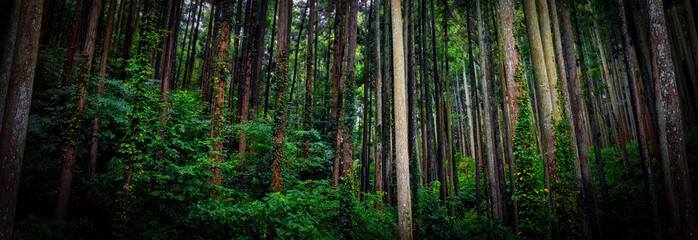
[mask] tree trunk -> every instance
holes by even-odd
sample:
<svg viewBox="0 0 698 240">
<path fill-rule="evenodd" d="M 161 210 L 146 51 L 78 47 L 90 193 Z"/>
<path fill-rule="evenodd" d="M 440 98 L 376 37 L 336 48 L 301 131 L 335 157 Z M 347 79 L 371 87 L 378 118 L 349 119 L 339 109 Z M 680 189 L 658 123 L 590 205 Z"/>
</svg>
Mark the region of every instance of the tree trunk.
<svg viewBox="0 0 698 240">
<path fill-rule="evenodd" d="M 501 196 L 500 188 L 498 179 L 497 162 L 495 151 L 499 151 L 495 148 L 495 132 L 494 128 L 499 126 L 493 126 L 494 122 L 493 116 L 494 110 L 492 105 L 490 87 L 493 81 L 490 81 L 489 69 L 487 49 L 491 47 L 488 34 L 489 30 L 485 30 L 487 23 L 483 16 L 481 1 L 477 0 L 476 2 L 479 40 L 478 44 L 480 48 L 480 66 L 484 66 L 480 76 L 482 86 L 483 114 L 485 129 L 485 134 L 487 149 L 487 168 L 491 193 L 492 208 L 493 220 L 502 221 L 504 212 L 503 206 L 504 206 L 503 196 Z"/>
<path fill-rule="evenodd" d="M 575 55 L 575 41 L 571 18 L 575 18 L 574 14 L 570 14 L 567 1 L 562 1 L 561 15 L 562 19 L 563 37 L 564 53 L 568 77 L 567 75 L 568 86 L 570 93 L 570 103 L 572 122 L 575 127 L 576 142 L 579 155 L 579 159 L 576 165 L 577 173 L 580 183 L 582 215 L 583 223 L 582 221 L 583 237 L 588 238 L 594 236 L 598 236 L 599 220 L 596 202 L 596 196 L 591 168 L 589 160 L 589 136 L 584 117 L 584 108 L 582 101 L 579 72 Z M 584 58 L 580 53 L 579 66 L 584 66 Z"/>
<path fill-rule="evenodd" d="M 525 16 L 529 39 L 531 46 L 531 50 L 535 79 L 540 84 L 535 84 L 536 88 L 537 104 L 540 115 L 539 119 L 543 137 L 541 138 L 543 142 L 541 154 L 545 160 L 545 166 L 551 166 L 548 164 L 553 161 L 554 141 L 554 133 L 552 125 L 553 115 L 553 108 L 550 85 L 548 83 L 548 77 L 543 46 L 541 38 L 541 31 L 539 25 L 538 16 L 536 10 L 536 4 L 535 0 L 524 0 Z M 546 182 L 548 182 L 548 175 L 546 174 Z M 547 167 L 545 172 L 548 172 Z"/>
<path fill-rule="evenodd" d="M 97 27 L 100 17 L 99 15 L 101 11 L 102 0 L 98 0 L 93 2 L 89 9 L 87 33 L 85 37 L 84 44 L 79 54 L 81 73 L 82 76 L 76 86 L 79 92 L 79 96 L 76 107 L 73 111 L 73 116 L 70 121 L 69 126 L 69 133 L 64 153 L 64 161 L 62 165 L 55 212 L 54 219 L 61 221 L 66 219 L 69 205 L 73 174 L 73 166 L 75 162 L 78 141 L 81 130 L 82 120 L 80 116 L 85 107 L 87 98 L 87 87 L 90 81 L 91 67 L 94 53 Z"/>
<path fill-rule="evenodd" d="M 226 75 L 228 72 L 228 67 L 226 64 L 229 52 L 228 50 L 230 42 L 231 26 L 232 3 L 223 3 L 222 11 L 223 20 L 221 24 L 220 35 L 218 46 L 218 56 L 214 78 L 214 93 L 213 108 L 211 120 L 211 130 L 210 137 L 212 140 L 212 146 L 210 150 L 212 156 L 210 170 L 213 175 L 206 180 L 214 189 L 210 194 L 211 199 L 219 199 L 218 191 L 215 188 L 219 187 L 222 183 L 221 169 L 217 165 L 223 161 L 221 153 L 223 146 L 223 140 L 221 135 L 221 131 L 225 122 L 225 108 L 224 104 L 225 98 Z"/>
<path fill-rule="evenodd" d="M 80 32 L 82 17 L 83 9 L 84 5 L 83 0 L 77 0 L 76 3 L 72 22 L 71 33 L 68 43 L 67 50 L 66 60 L 63 66 L 63 72 L 61 78 L 60 85 L 65 86 L 70 86 L 72 78 L 74 77 L 72 73 L 73 70 L 76 51 L 80 48 L 82 42 L 80 38 Z"/>
<path fill-rule="evenodd" d="M 628 31 L 625 8 L 623 0 L 617 0 L 619 14 L 621 35 L 623 43 L 623 47 L 625 55 L 625 65 L 629 82 L 631 103 L 636 123 L 635 127 L 637 134 L 638 145 L 645 183 L 649 200 L 649 204 L 652 216 L 652 222 L 654 229 L 655 239 L 662 239 L 662 231 L 657 202 L 656 189 L 654 182 L 654 174 L 651 165 L 651 159 L 649 154 L 649 150 L 644 113 L 644 109 L 642 109 L 642 96 L 639 91 L 639 83 L 640 73 L 635 51 L 632 45 L 632 39 Z"/>
<path fill-rule="evenodd" d="M 17 23 L 17 29 L 21 29 L 14 38 L 14 52 L 9 75 L 7 97 L 5 101 L 4 118 L 0 133 L 0 158 L 2 162 L 0 169 L 0 187 L 3 193 L 0 197 L 0 215 L 4 216 L 0 220 L 0 239 L 11 239 L 17 200 L 17 194 L 19 186 L 21 168 L 25 144 L 27 127 L 29 118 L 29 111 L 31 103 L 32 90 L 40 36 L 43 0 L 26 0 L 14 2 L 17 10 L 13 12 L 12 19 L 20 19 Z"/>
<path fill-rule="evenodd" d="M 385 133 L 382 131 L 383 127 L 382 120 L 383 115 L 382 102 L 382 78 L 381 65 L 380 16 L 379 11 L 380 13 L 381 0 L 372 0 L 373 16 L 373 41 L 375 45 L 374 53 L 375 53 L 374 65 L 375 81 L 375 88 L 376 96 L 375 100 L 376 112 L 376 122 L 375 126 L 376 132 L 374 166 L 375 173 L 374 174 L 374 187 L 377 194 L 379 194 L 379 200 L 377 204 L 379 209 L 383 201 L 383 177 L 382 179 L 383 171 L 383 145 L 382 145 Z"/>
<path fill-rule="evenodd" d="M 412 219 L 411 210 L 409 160 L 408 133 L 407 112 L 404 63 L 405 60 L 403 52 L 403 33 L 400 0 L 391 0 L 392 26 L 393 42 L 394 93 L 395 119 L 395 132 L 397 161 L 398 206 L 399 239 L 404 240 L 412 239 Z"/>
<path fill-rule="evenodd" d="M 504 79 L 506 85 L 507 91 L 506 105 L 509 109 L 509 114 L 508 118 L 509 122 L 508 135 L 509 136 L 507 143 L 510 152 L 513 152 L 514 144 L 513 138 L 514 134 L 514 130 L 519 120 L 519 98 L 523 96 L 524 92 L 520 87 L 516 79 L 516 74 L 519 74 L 520 66 L 519 53 L 517 47 L 518 43 L 513 33 L 517 30 L 514 28 L 515 18 L 515 5 L 513 0 L 499 0 L 502 38 L 503 39 L 502 50 L 505 57 Z M 513 201 L 513 223 L 515 232 L 519 233 L 518 226 L 518 205 L 515 199 Z M 511 153 L 507 159 L 510 163 L 510 171 L 514 171 L 512 168 L 515 156 Z M 515 185 L 512 183 L 512 193 L 515 192 Z"/>
<path fill-rule="evenodd" d="M 106 73 L 112 37 L 114 17 L 116 8 L 116 0 L 110 0 L 105 33 L 100 62 L 98 91 L 97 96 L 98 102 L 101 97 L 101 95 L 104 91 L 104 80 L 106 77 Z M 90 154 L 89 175 L 91 178 L 96 172 L 96 168 L 99 146 L 99 117 L 95 117 L 93 120 L 93 124 Z M 90 198 L 94 190 L 91 188 L 88 192 L 88 198 Z"/>
<path fill-rule="evenodd" d="M 273 58 L 273 54 L 270 54 L 267 66 L 267 72 L 266 79 L 267 79 L 265 91 L 264 110 L 264 116 L 267 116 L 268 108 L 268 103 L 269 93 L 271 85 L 271 77 L 272 79 L 271 73 L 274 66 Z M 275 36 L 273 33 L 276 32 L 277 17 L 278 11 L 278 0 L 275 0 L 274 11 L 274 15 L 272 25 L 272 34 L 271 45 L 268 51 L 270 53 L 274 52 Z"/>
<path fill-rule="evenodd" d="M 277 97 L 276 106 L 277 110 L 280 114 L 275 117 L 274 122 L 275 122 L 274 129 L 275 134 L 274 143 L 274 156 L 272 164 L 272 174 L 271 185 L 274 192 L 280 191 L 281 187 L 281 161 L 283 161 L 283 145 L 285 129 L 287 122 L 287 110 L 284 101 L 288 83 L 288 65 L 290 46 L 291 25 L 293 4 L 292 0 L 279 0 L 279 28 L 277 33 L 278 49 L 276 53 L 276 58 L 278 62 L 276 71 L 277 79 L 274 87 L 277 91 Z"/>
<path fill-rule="evenodd" d="M 298 54 L 300 51 L 300 44 L 304 27 L 305 27 L 306 15 L 305 13 L 308 7 L 307 2 L 305 8 L 304 6 L 303 14 L 301 17 L 301 23 L 296 43 L 296 45 L 294 57 L 294 68 L 292 77 L 291 88 L 289 99 L 289 103 L 293 101 L 293 95 L 295 88 L 296 79 L 298 66 Z"/>
<path fill-rule="evenodd" d="M 302 118 L 303 126 L 304 130 L 309 131 L 311 127 L 313 104 L 312 100 L 313 90 L 313 82 L 314 76 L 313 72 L 315 57 L 314 46 L 313 46 L 315 35 L 314 37 L 315 11 L 315 0 L 309 0 L 307 3 L 310 9 L 308 14 L 309 14 L 308 30 L 307 43 L 307 49 L 308 51 L 306 60 L 306 84 L 305 107 L 305 113 Z M 306 138 L 306 142 L 303 147 L 303 157 L 308 158 L 309 145 L 310 139 Z M 367 89 L 367 85 L 363 87 Z"/>
<path fill-rule="evenodd" d="M 698 229 L 694 212 L 691 187 L 684 141 L 683 126 L 677 91 L 676 78 L 674 71 L 674 64 L 670 54 L 671 49 L 669 43 L 662 0 L 648 0 L 651 39 L 653 62 L 653 70 L 656 81 L 655 93 L 657 117 L 659 128 L 659 150 L 661 154 L 662 166 L 664 174 L 664 180 L 674 188 L 667 188 L 667 195 L 672 195 L 676 208 L 670 208 L 670 216 L 674 225 L 682 239 L 690 239 L 696 236 Z M 668 201 L 673 201 L 670 197 Z"/>
<path fill-rule="evenodd" d="M 341 135 L 342 125 L 339 113 L 341 106 L 343 87 L 344 83 L 342 81 L 342 63 L 344 59 L 344 43 L 343 39 L 344 27 L 344 11 L 345 7 L 342 3 L 342 1 L 337 1 L 335 5 L 334 39 L 334 45 L 332 69 L 332 75 L 331 106 L 332 106 L 330 119 L 333 119 L 335 128 L 334 145 L 333 171 L 332 184 L 335 189 L 339 183 L 340 170 L 341 146 Z"/>
</svg>

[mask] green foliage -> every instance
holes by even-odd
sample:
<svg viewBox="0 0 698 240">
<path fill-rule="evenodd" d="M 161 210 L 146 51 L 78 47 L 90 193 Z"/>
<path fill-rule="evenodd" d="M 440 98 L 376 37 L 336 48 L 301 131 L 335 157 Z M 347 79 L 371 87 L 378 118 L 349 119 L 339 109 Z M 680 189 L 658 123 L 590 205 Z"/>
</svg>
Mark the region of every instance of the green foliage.
<svg viewBox="0 0 698 240">
<path fill-rule="evenodd" d="M 547 226 L 546 219 L 547 214 L 546 203 L 546 193 L 549 189 L 543 189 L 541 181 L 541 171 L 536 165 L 543 160 L 536 151 L 536 146 L 532 121 L 532 112 L 530 108 L 530 101 L 528 95 L 528 84 L 522 80 L 522 71 L 519 70 L 515 76 L 523 92 L 519 97 L 518 102 L 520 107 L 516 126 L 514 134 L 514 155 L 517 167 L 515 177 L 515 181 L 516 189 L 512 198 L 518 202 L 519 216 L 519 230 L 518 235 L 528 239 L 540 239 L 545 238 Z"/>
<path fill-rule="evenodd" d="M 187 221 L 189 226 L 199 226 L 206 229 L 202 238 L 253 239 L 265 238 L 276 239 L 336 239 L 340 236 L 341 222 L 339 222 L 342 201 L 348 202 L 347 213 L 350 220 L 351 236 L 357 239 L 387 239 L 394 238 L 397 232 L 396 217 L 394 208 L 384 212 L 374 209 L 376 196 L 368 194 L 365 201 L 357 201 L 356 197 L 343 190 L 337 191 L 331 189 L 329 181 L 304 181 L 282 193 L 270 193 L 262 199 L 249 202 L 234 203 L 229 200 L 204 200 L 193 205 Z"/>
<path fill-rule="evenodd" d="M 556 217 L 560 228 L 562 238 L 576 239 L 580 237 L 580 219 L 578 214 L 576 204 L 578 195 L 577 180 L 574 165 L 575 157 L 573 152 L 572 139 L 570 132 L 570 126 L 566 116 L 566 111 L 563 110 L 561 120 L 555 124 L 556 151 L 555 149 L 556 170 L 553 177 L 554 181 L 554 193 L 551 197 L 555 204 Z"/>
<path fill-rule="evenodd" d="M 414 219 L 414 223 L 417 228 L 414 236 L 421 236 L 428 239 L 515 239 L 515 237 L 511 232 L 511 230 L 499 225 L 494 220 L 479 219 L 473 211 L 468 212 L 462 216 L 449 216 L 446 209 L 439 199 L 438 188 L 438 183 L 435 192 L 431 189 L 423 188 L 419 188 L 417 192 L 420 200 L 413 215 Z"/>
</svg>

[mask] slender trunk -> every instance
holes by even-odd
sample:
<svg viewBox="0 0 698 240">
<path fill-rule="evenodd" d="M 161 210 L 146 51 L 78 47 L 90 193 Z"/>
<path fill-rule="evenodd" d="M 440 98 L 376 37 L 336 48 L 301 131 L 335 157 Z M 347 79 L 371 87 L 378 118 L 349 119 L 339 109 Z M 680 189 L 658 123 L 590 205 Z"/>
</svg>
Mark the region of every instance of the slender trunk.
<svg viewBox="0 0 698 240">
<path fill-rule="evenodd" d="M 313 104 L 312 99 L 314 74 L 313 74 L 315 58 L 314 40 L 315 36 L 314 30 L 315 18 L 315 0 L 309 0 L 307 4 L 310 8 L 309 13 L 307 44 L 306 71 L 306 84 L 305 107 L 305 113 L 302 119 L 304 130 L 309 131 L 311 127 Z M 303 157 L 308 159 L 309 143 L 309 139 L 307 139 L 303 147 Z M 364 86 L 366 92 L 368 86 Z M 367 104 L 367 101 L 363 101 Z"/>
<path fill-rule="evenodd" d="M 504 71 L 504 79 L 507 90 L 506 106 L 508 107 L 508 126 L 507 131 L 508 139 L 507 143 L 508 147 L 508 151 L 512 153 L 507 156 L 509 163 L 509 169 L 513 172 L 515 157 L 513 154 L 514 143 L 513 138 L 514 134 L 514 129 L 517 125 L 519 120 L 519 110 L 520 108 L 518 100 L 523 96 L 524 92 L 519 86 L 519 82 L 516 80 L 516 76 L 520 71 L 520 66 L 519 53 L 517 47 L 518 43 L 514 35 L 515 30 L 514 26 L 515 22 L 515 5 L 513 0 L 499 0 L 502 38 L 502 51 L 505 58 Z M 519 233 L 518 226 L 518 206 L 517 201 L 513 198 L 513 224 L 515 232 Z M 514 182 L 512 178 L 512 193 L 516 191 Z"/>
<path fill-rule="evenodd" d="M 71 30 L 71 34 L 68 42 L 66 60 L 63 66 L 63 72 L 61 78 L 60 85 L 69 86 L 73 77 L 72 73 L 74 64 L 75 54 L 80 45 L 80 32 L 82 17 L 83 8 L 85 4 L 83 4 L 83 0 L 77 0 L 76 3 L 73 18 Z"/>
<path fill-rule="evenodd" d="M 62 221 L 67 218 L 73 174 L 73 166 L 75 162 L 77 150 L 77 144 L 81 130 L 82 120 L 80 116 L 85 107 L 87 99 L 87 88 L 90 79 L 91 69 L 95 46 L 97 25 L 100 18 L 99 14 L 101 11 L 102 0 L 98 0 L 93 2 L 89 9 L 87 33 L 85 37 L 84 44 L 79 54 L 81 73 L 82 76 L 76 86 L 78 90 L 79 97 L 76 106 L 73 110 L 73 116 L 70 121 L 69 126 L 69 133 L 64 153 L 64 161 L 62 165 L 55 212 L 54 219 Z"/>
<path fill-rule="evenodd" d="M 226 74 L 228 74 L 228 66 L 225 64 L 228 58 L 230 41 L 231 27 L 231 16 L 233 3 L 227 3 L 221 8 L 222 12 L 223 20 L 221 24 L 220 37 L 218 44 L 218 56 L 214 78 L 214 92 L 213 109 L 211 117 L 211 129 L 210 136 L 212 143 L 210 150 L 212 156 L 210 170 L 212 174 L 207 181 L 214 189 L 210 194 L 211 199 L 219 199 L 218 191 L 214 188 L 220 187 L 223 177 L 220 169 L 217 165 L 223 161 L 223 157 L 221 153 L 223 149 L 223 141 L 221 133 L 225 120 L 225 109 L 224 104 L 225 98 Z"/>
<path fill-rule="evenodd" d="M 294 57 L 294 66 L 292 79 L 291 88 L 289 99 L 290 103 L 293 99 L 293 95 L 295 87 L 297 73 L 298 65 L 298 54 L 300 50 L 300 44 L 302 36 L 303 31 L 305 26 L 306 16 L 305 12 L 307 11 L 308 6 L 307 3 L 304 9 L 303 14 L 301 17 L 301 24 L 296 43 L 296 47 Z"/>
<path fill-rule="evenodd" d="M 267 116 L 268 108 L 268 103 L 269 93 L 271 85 L 271 77 L 272 79 L 271 73 L 273 68 L 275 68 L 273 60 L 273 54 L 271 54 L 267 66 L 267 72 L 266 79 L 267 79 L 265 92 L 264 99 L 264 116 Z M 276 32 L 276 28 L 278 9 L 278 0 L 275 0 L 274 11 L 274 15 L 272 25 L 272 34 L 271 45 L 268 51 L 270 53 L 274 52 L 275 38 L 274 32 Z M 309 47 L 312 45 L 308 45 Z"/>
<path fill-rule="evenodd" d="M 198 13 L 194 16 L 198 16 L 196 18 L 194 27 L 192 31 L 192 40 L 190 40 L 190 44 L 185 65 L 185 75 L 183 80 L 185 89 L 189 90 L 191 86 L 191 83 L 193 72 L 194 61 L 196 57 L 197 51 L 197 45 L 199 33 L 199 28 L 201 21 L 203 5 L 198 7 Z"/>
<path fill-rule="evenodd" d="M 379 209 L 383 201 L 383 177 L 382 179 L 383 171 L 383 145 L 382 145 L 385 133 L 382 131 L 383 127 L 382 120 L 383 115 L 382 102 L 382 80 L 381 63 L 380 18 L 380 13 L 381 0 L 372 0 L 373 30 L 373 41 L 375 46 L 374 53 L 374 66 L 373 70 L 375 75 L 375 88 L 376 96 L 375 100 L 376 112 L 376 122 L 375 126 L 376 132 L 374 166 L 375 173 L 374 174 L 374 187 L 377 194 L 379 194 L 379 200 L 377 204 Z"/>
<path fill-rule="evenodd" d="M 639 67 L 637 64 L 636 55 L 628 29 L 625 8 L 623 0 L 617 0 L 620 22 L 621 35 L 623 43 L 623 47 L 625 54 L 625 65 L 629 81 L 631 103 L 636 123 L 635 127 L 637 134 L 638 145 L 645 183 L 647 189 L 647 193 L 652 216 L 652 222 L 654 229 L 655 239 L 662 239 L 662 231 L 657 202 L 656 189 L 654 182 L 654 174 L 651 165 L 651 159 L 649 153 L 649 147 L 647 143 L 646 125 L 644 115 L 644 109 L 642 109 L 642 96 L 639 91 L 640 75 Z"/>
<path fill-rule="evenodd" d="M 476 1 L 479 40 L 477 41 L 480 48 L 480 66 L 484 66 L 480 76 L 482 87 L 483 115 L 485 127 L 485 134 L 487 149 L 487 168 L 490 186 L 493 218 L 498 221 L 502 221 L 504 212 L 503 205 L 503 198 L 501 195 L 499 183 L 497 175 L 497 161 L 495 152 L 498 151 L 495 147 L 495 133 L 493 116 L 494 110 L 492 104 L 492 99 L 490 89 L 493 81 L 490 81 L 489 69 L 487 49 L 491 47 L 488 34 L 489 30 L 485 30 L 486 26 L 486 21 L 483 16 L 481 1 Z"/>
<path fill-rule="evenodd" d="M 335 189 L 338 185 L 340 172 L 341 138 L 342 123 L 341 125 L 339 110 L 341 109 L 341 104 L 343 88 L 344 83 L 342 81 L 342 63 L 344 59 L 343 53 L 344 51 L 343 31 L 344 23 L 344 6 L 341 1 L 337 1 L 335 5 L 334 39 L 334 45 L 332 69 L 332 75 L 331 106 L 332 106 L 330 118 L 334 121 L 335 130 L 334 143 L 334 150 L 332 184 Z"/>
<path fill-rule="evenodd" d="M 288 65 L 290 46 L 291 25 L 293 2 L 290 0 L 279 0 L 279 28 L 277 33 L 278 47 L 276 54 L 278 62 L 276 72 L 277 76 L 275 86 L 277 93 L 276 107 L 280 114 L 274 120 L 275 123 L 274 128 L 275 135 L 274 142 L 274 155 L 272 165 L 272 176 L 271 185 L 274 192 L 280 191 L 282 182 L 281 177 L 281 161 L 283 161 L 283 146 L 285 129 L 287 122 L 287 112 L 286 105 L 284 101 L 287 89 L 288 73 Z"/>
<path fill-rule="evenodd" d="M 475 177 L 476 199 L 476 210 L 478 216 L 482 216 L 481 201 L 480 162 L 482 158 L 482 154 L 480 142 L 480 119 L 479 108 L 480 102 L 478 98 L 478 94 L 477 79 L 475 73 L 474 61 L 475 61 L 472 50 L 472 30 L 473 28 L 471 18 L 472 9 L 467 10 L 468 30 L 468 39 L 470 39 L 468 46 L 469 72 L 472 80 L 467 84 L 470 84 L 472 104 L 471 107 L 473 113 L 472 118 L 474 119 L 473 130 L 470 132 L 474 132 L 473 145 L 473 149 L 475 164 Z"/>
<path fill-rule="evenodd" d="M 582 102 L 579 72 L 577 65 L 577 59 L 575 59 L 575 40 L 574 36 L 575 32 L 572 25 L 574 15 L 570 13 L 567 1 L 562 1 L 561 14 L 562 22 L 564 53 L 567 70 L 567 75 L 568 89 L 564 89 L 570 91 L 570 103 L 572 122 L 575 127 L 575 134 L 577 138 L 576 146 L 579 154 L 579 158 L 575 165 L 579 181 L 583 223 L 582 221 L 583 237 L 588 238 L 598 235 L 598 214 L 593 179 L 589 159 L 589 145 L 588 130 L 585 123 L 584 116 L 584 107 Z M 584 59 L 582 54 L 579 60 L 580 66 L 584 66 Z"/>
<path fill-rule="evenodd" d="M 99 82 L 97 96 L 98 102 L 101 97 L 101 95 L 104 91 L 104 80 L 106 76 L 110 46 L 112 38 L 113 26 L 115 11 L 117 6 L 116 4 L 116 0 L 110 0 L 106 28 L 100 61 L 99 78 Z M 95 117 L 93 120 L 93 125 L 91 142 L 89 171 L 88 172 L 90 177 L 94 176 L 96 172 L 96 168 L 99 146 L 99 117 Z M 94 190 L 90 189 L 88 192 L 88 198 L 90 198 Z"/>
</svg>

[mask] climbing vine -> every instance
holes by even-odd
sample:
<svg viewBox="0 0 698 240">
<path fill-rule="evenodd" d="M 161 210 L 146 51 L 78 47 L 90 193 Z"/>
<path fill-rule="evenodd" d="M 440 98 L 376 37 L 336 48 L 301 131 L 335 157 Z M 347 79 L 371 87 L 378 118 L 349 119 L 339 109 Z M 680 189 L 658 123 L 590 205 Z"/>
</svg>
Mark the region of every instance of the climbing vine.
<svg viewBox="0 0 698 240">
<path fill-rule="evenodd" d="M 537 153 L 532 118 L 532 114 L 528 92 L 528 85 L 526 81 L 522 79 L 522 72 L 519 67 L 515 77 L 522 91 L 517 102 L 520 106 L 514 136 L 514 154 L 517 172 L 515 178 L 516 189 L 513 198 L 518 202 L 519 208 L 519 230 L 518 235 L 528 239 L 536 239 L 545 238 L 547 224 L 546 219 L 547 214 L 545 193 L 547 193 L 549 189 L 543 189 L 538 164 L 541 160 L 541 156 Z"/>
</svg>

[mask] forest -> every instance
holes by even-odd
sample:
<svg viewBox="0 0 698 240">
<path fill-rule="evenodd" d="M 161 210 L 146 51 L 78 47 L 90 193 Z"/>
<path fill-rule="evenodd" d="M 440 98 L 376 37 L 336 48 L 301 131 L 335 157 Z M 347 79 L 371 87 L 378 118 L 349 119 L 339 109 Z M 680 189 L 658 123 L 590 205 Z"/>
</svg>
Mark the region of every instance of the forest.
<svg viewBox="0 0 698 240">
<path fill-rule="evenodd" d="M 694 186 L 698 186 L 698 13 L 698 0 L 0 0 L 0 239 L 587 239 L 698 239 Z"/>
</svg>

